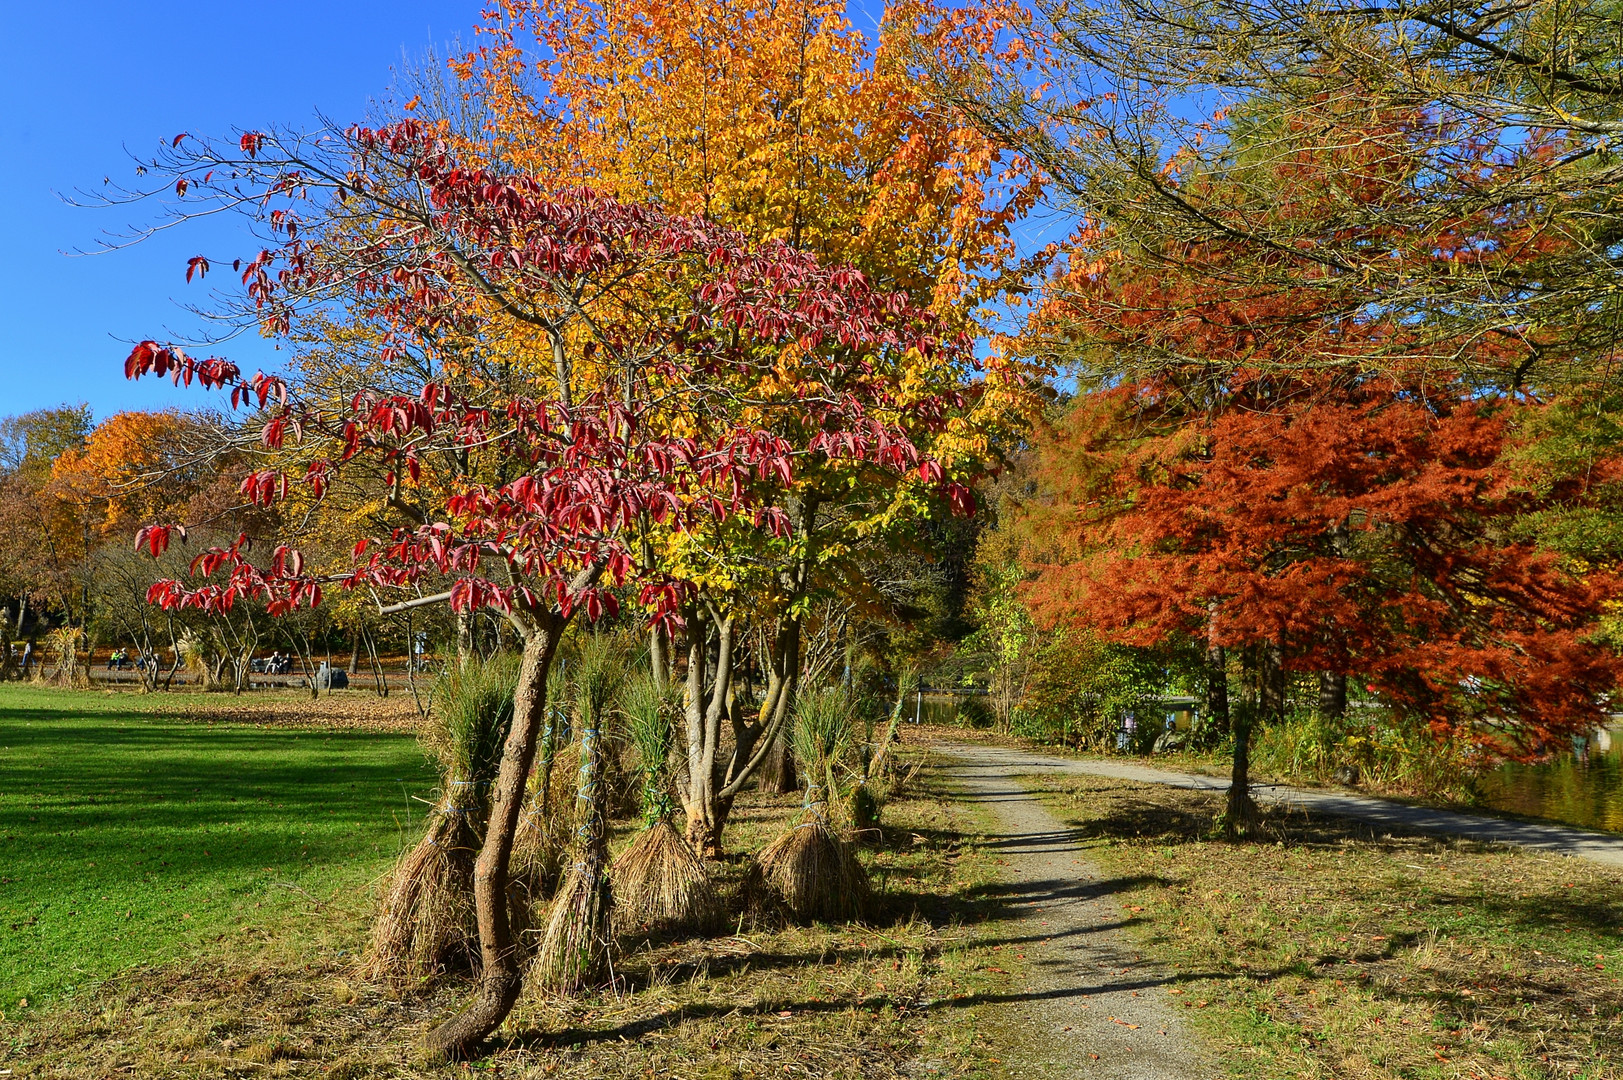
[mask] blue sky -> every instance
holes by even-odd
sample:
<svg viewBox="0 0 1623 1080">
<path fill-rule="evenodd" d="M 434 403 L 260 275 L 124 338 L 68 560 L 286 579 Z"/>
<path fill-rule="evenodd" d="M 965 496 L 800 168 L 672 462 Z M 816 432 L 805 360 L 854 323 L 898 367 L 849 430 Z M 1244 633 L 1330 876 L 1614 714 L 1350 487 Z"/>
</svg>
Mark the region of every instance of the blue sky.
<svg viewBox="0 0 1623 1080">
<path fill-rule="evenodd" d="M 184 304 L 205 302 L 208 286 L 184 282 L 186 260 L 199 253 L 221 262 L 256 253 L 259 246 L 237 221 L 192 222 L 123 251 L 76 257 L 64 254 L 153 219 L 155 208 L 89 209 L 67 205 L 60 196 L 102 188 L 103 178 L 134 184 L 132 153 L 145 154 L 181 131 L 215 134 L 270 125 L 315 126 L 318 112 L 340 123 L 362 119 L 403 59 L 471 40 L 481 0 L 282 0 L 274 5 L 157 3 L 140 0 L 53 5 L 14 0 L 0 4 L 0 340 L 0 416 L 63 404 L 89 403 L 98 419 L 122 409 L 206 406 L 207 396 L 147 379 L 134 385 L 122 379 L 122 360 L 134 339 L 188 340 L 201 328 Z M 240 337 L 217 351 L 250 370 L 276 365 L 276 355 L 268 341 Z M 847 10 L 857 29 L 872 30 L 882 0 L 851 0 Z M 208 285 L 230 283 L 216 274 Z"/>
<path fill-rule="evenodd" d="M 133 181 L 129 151 L 143 152 L 182 130 L 216 133 L 273 123 L 314 125 L 317 110 L 338 120 L 360 119 L 403 57 L 469 35 L 481 5 L 477 0 L 281 0 L 276 4 L 112 2 L 45 4 L 13 0 L 0 4 L 0 339 L 0 416 L 63 403 L 89 402 L 98 417 L 126 408 L 203 405 L 202 396 L 159 383 L 126 384 L 120 367 L 129 339 L 183 334 L 197 324 L 181 304 L 205 293 L 184 283 L 185 260 L 190 254 L 245 255 L 253 241 L 232 224 L 193 225 L 131 249 L 87 258 L 63 257 L 62 250 L 92 246 L 101 233 L 147 219 L 140 207 L 115 211 L 78 209 L 63 204 L 55 194 L 100 187 L 103 177 Z M 274 355 L 263 341 L 237 341 L 228 352 L 247 367 L 273 363 Z"/>
</svg>

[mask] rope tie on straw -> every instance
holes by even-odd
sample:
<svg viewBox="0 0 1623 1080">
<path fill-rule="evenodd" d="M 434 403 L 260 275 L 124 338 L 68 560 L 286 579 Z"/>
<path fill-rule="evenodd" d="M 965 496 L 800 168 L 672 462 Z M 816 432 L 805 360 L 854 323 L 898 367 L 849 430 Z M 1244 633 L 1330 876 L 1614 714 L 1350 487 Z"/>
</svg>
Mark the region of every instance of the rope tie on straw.
<svg viewBox="0 0 1623 1080">
<path fill-rule="evenodd" d="M 800 823 L 796 828 L 816 827 L 828 823 L 825 812 L 826 800 L 817 798 L 817 794 L 820 790 L 819 786 L 808 782 L 805 798 L 803 802 L 803 810 L 811 815 L 813 820 Z"/>
</svg>

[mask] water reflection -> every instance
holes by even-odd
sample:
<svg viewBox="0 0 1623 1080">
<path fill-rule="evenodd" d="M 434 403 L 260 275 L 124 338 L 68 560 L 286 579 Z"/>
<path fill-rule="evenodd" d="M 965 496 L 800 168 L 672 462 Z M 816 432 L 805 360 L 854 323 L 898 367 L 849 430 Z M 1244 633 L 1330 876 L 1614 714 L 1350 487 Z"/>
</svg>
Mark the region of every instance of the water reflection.
<svg viewBox="0 0 1623 1080">
<path fill-rule="evenodd" d="M 1623 739 L 1613 739 L 1608 750 L 1590 748 L 1586 760 L 1570 754 L 1542 765 L 1505 765 L 1479 780 L 1478 791 L 1484 804 L 1494 809 L 1608 831 L 1623 832 Z"/>
</svg>

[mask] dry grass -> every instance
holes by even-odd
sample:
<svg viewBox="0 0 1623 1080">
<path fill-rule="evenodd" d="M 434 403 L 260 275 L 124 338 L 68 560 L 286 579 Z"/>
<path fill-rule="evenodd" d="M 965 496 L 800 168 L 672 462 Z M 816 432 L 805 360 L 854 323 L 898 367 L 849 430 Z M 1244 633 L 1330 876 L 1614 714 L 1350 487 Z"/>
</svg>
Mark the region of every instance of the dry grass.
<svg viewBox="0 0 1623 1080">
<path fill-rule="evenodd" d="M 673 941 L 664 936 L 622 935 L 613 980 L 571 998 L 528 990 L 483 1067 L 507 1077 L 844 1077 L 991 1076 L 997 1072 L 980 1014 L 989 998 L 1009 989 L 1008 959 L 980 941 L 977 923 L 996 911 L 984 888 L 996 868 L 990 855 L 974 843 L 966 809 L 921 792 L 886 804 L 884 836 L 862 855 L 876 888 L 867 926 L 756 926 L 742 915 L 742 882 L 751 862 L 739 855 L 711 864 L 719 893 L 731 912 L 724 936 Z M 271 942 L 223 940 L 192 962 L 134 970 L 48 1009 L 0 1021 L 0 1066 L 18 1077 L 87 1080 L 109 1077 L 445 1077 L 467 1075 L 463 1068 L 422 1064 L 414 1047 L 427 1028 L 463 1003 L 468 986 L 452 978 L 413 988 L 357 975 L 354 951 L 366 942 L 368 923 L 363 897 L 350 910 L 323 896 L 306 917 L 316 936 L 292 925 Z M 798 809 L 798 797 L 750 795 L 736 803 L 726 838 L 730 852 L 753 850 L 781 832 Z"/>
<path fill-rule="evenodd" d="M 1091 855 L 1119 876 L 1125 920 L 1140 926 L 1149 953 L 1183 973 L 1171 992 L 1227 1047 L 1234 1074 L 1248 1077 L 1429 1078 L 1623 1078 L 1623 892 L 1619 875 L 1591 863 L 1460 841 L 1397 834 L 1348 821 L 1275 810 L 1264 813 L 1261 840 L 1236 844 L 1207 839 L 1223 796 L 1095 778 L 1065 778 L 1042 782 L 1049 805 L 1075 825 Z"/>
<path fill-rule="evenodd" d="M 337 691 L 312 700 L 307 691 L 258 691 L 240 696 L 224 694 L 162 693 L 139 695 L 106 691 L 104 696 L 137 701 L 141 713 L 213 723 L 250 724 L 260 726 L 322 729 L 361 730 L 406 733 L 416 732 L 424 721 L 410 693 L 402 691 L 381 699 L 370 691 L 354 690 Z"/>
</svg>

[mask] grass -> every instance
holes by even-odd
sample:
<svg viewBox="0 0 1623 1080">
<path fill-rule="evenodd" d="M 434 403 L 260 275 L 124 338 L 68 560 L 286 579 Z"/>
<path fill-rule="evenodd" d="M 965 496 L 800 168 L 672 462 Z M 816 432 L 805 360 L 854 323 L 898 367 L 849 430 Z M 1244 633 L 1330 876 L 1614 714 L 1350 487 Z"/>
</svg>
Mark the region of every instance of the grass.
<svg viewBox="0 0 1623 1080">
<path fill-rule="evenodd" d="M 403 825 L 420 807 L 408 797 L 433 783 L 433 776 L 411 736 L 358 730 L 317 730 L 206 722 L 174 713 L 204 708 L 219 697 L 80 693 L 0 686 L 0 1009 L 13 1016 L 135 965 L 167 962 L 225 938 L 273 937 L 318 904 L 365 889 L 399 850 Z M 321 937 L 325 928 L 319 920 L 307 931 Z"/>
<path fill-rule="evenodd" d="M 1040 789 L 1052 808 L 1074 826 L 1091 856 L 1137 886 L 1121 903 L 1140 930 L 1147 953 L 1180 973 L 1172 992 L 1226 1052 L 1236 1077 L 1445 1078 L 1616 1078 L 1623 1070 L 1623 895 L 1618 874 L 1586 862 L 1498 847 L 1374 830 L 1358 823 L 1274 810 L 1265 815 L 1269 841 L 1249 845 L 1207 839 L 1222 796 L 1104 779 L 1064 777 L 1041 780 Z"/>
<path fill-rule="evenodd" d="M 20 972 L 38 1001 L 0 1016 L 0 1068 L 17 1077 L 194 1076 L 450 1077 L 466 1069 L 422 1063 L 415 1048 L 423 1033 L 466 1000 L 466 984 L 443 982 L 407 988 L 362 978 L 354 962 L 375 903 L 366 888 L 399 848 L 393 814 L 406 806 L 396 777 L 429 779 L 417 748 L 399 735 L 204 722 L 139 714 L 144 698 L 0 690 L 0 724 L 8 857 L 4 909 L 40 915 L 23 940 L 5 939 L 0 983 Z M 747 794 L 736 803 L 726 838 L 729 857 L 712 865 L 729 912 L 726 930 L 710 938 L 625 937 L 620 942 L 613 983 L 569 999 L 528 991 L 480 1069 L 511 1076 L 581 1077 L 680 1076 L 693 1080 L 770 1076 L 1000 1076 L 983 1011 L 1010 987 L 1009 961 L 983 940 L 981 922 L 995 915 L 995 858 L 975 840 L 973 810 L 921 787 L 886 804 L 880 840 L 861 852 L 877 893 L 867 924 L 797 927 L 753 922 L 739 905 L 749 854 L 783 831 L 800 797 Z M 615 847 L 628 842 L 636 821 L 617 826 Z"/>
</svg>

